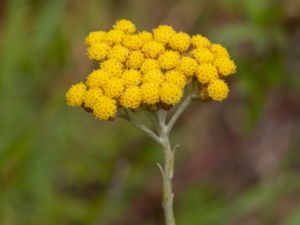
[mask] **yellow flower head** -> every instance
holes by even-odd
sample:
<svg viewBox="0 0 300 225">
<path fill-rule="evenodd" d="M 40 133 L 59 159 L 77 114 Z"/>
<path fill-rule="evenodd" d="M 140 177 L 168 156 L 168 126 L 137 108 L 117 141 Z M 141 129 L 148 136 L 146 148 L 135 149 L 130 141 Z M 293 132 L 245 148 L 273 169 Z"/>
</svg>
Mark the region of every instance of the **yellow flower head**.
<svg viewBox="0 0 300 225">
<path fill-rule="evenodd" d="M 158 103 L 159 101 L 160 93 L 160 89 L 159 84 L 155 83 L 146 83 L 142 85 L 141 88 L 142 99 L 144 103 L 150 105 L 154 105 Z"/>
<path fill-rule="evenodd" d="M 108 58 L 113 59 L 115 59 L 120 62 L 125 62 L 128 57 L 129 53 L 128 49 L 120 45 L 114 45 L 116 46 L 112 47 L 111 51 L 109 53 Z"/>
<path fill-rule="evenodd" d="M 227 49 L 220 44 L 213 44 L 211 45 L 211 49 L 212 53 L 216 56 L 214 57 L 228 57 L 228 58 L 230 57 L 228 52 Z"/>
<path fill-rule="evenodd" d="M 143 75 L 143 76 L 142 80 L 143 84 L 148 83 L 154 83 L 161 84 L 163 82 L 164 78 L 164 77 L 163 73 L 159 70 L 151 70 L 149 71 Z"/>
<path fill-rule="evenodd" d="M 71 106 L 81 106 L 88 111 L 92 110 L 96 118 L 104 120 L 113 119 L 117 114 L 117 109 L 126 108 L 136 112 L 142 107 L 150 111 L 162 108 L 166 110 L 177 104 L 181 99 L 185 91 L 194 93 L 194 87 L 198 86 L 200 90 L 200 99 L 204 101 L 213 99 L 219 102 L 228 96 L 229 88 L 223 79 L 227 76 L 236 72 L 236 66 L 227 49 L 220 44 L 211 43 L 209 39 L 199 34 L 191 36 L 183 32 L 176 32 L 171 26 L 161 25 L 150 31 L 136 31 L 136 26 L 130 20 L 122 19 L 116 21 L 109 31 L 100 31 L 90 32 L 85 40 L 89 59 L 98 61 L 100 67 L 87 75 L 85 83 L 79 83 L 72 86 L 66 94 L 67 104 Z"/>
<path fill-rule="evenodd" d="M 187 33 L 181 32 L 180 32 L 171 36 L 169 42 L 169 46 L 173 49 L 182 52 L 186 51 L 189 48 L 190 44 L 190 37 Z"/>
<path fill-rule="evenodd" d="M 109 45 L 113 45 L 120 44 L 122 41 L 124 37 L 124 32 L 120 30 L 111 30 L 107 32 L 105 40 Z"/>
<path fill-rule="evenodd" d="M 165 81 L 169 83 L 172 83 L 176 85 L 181 89 L 183 89 L 185 87 L 187 80 L 186 82 L 186 78 L 185 75 L 180 72 L 175 70 L 171 70 L 171 71 L 166 72 L 165 77 Z"/>
<path fill-rule="evenodd" d="M 103 92 L 102 89 L 98 88 L 93 88 L 95 89 L 90 89 L 87 91 L 85 93 L 83 101 L 84 102 L 84 106 L 87 108 L 93 109 L 94 106 L 101 96 L 103 96 Z"/>
<path fill-rule="evenodd" d="M 234 62 L 234 61 L 227 57 L 219 57 L 215 60 L 214 64 L 218 70 L 218 71 L 221 75 L 226 76 L 230 75 L 236 72 L 236 66 Z"/>
<path fill-rule="evenodd" d="M 140 84 L 142 80 L 142 76 L 140 72 L 141 71 L 133 70 L 135 69 L 131 69 L 129 70 L 125 70 L 123 74 L 122 73 L 122 77 L 124 81 L 125 86 L 127 87 L 132 86 L 136 86 Z"/>
<path fill-rule="evenodd" d="M 138 34 L 139 38 L 143 41 L 143 45 L 147 43 L 148 42 L 153 40 L 153 36 L 151 32 L 143 31 L 139 33 Z"/>
<path fill-rule="evenodd" d="M 157 58 L 165 49 L 164 45 L 156 41 L 149 41 L 149 42 L 145 44 L 142 48 L 142 50 L 145 55 L 146 56 L 152 58 Z"/>
<path fill-rule="evenodd" d="M 183 93 L 182 89 L 178 87 L 178 86 L 173 83 L 168 82 L 164 82 L 166 83 L 163 83 L 160 91 L 160 98 L 162 102 L 168 105 L 174 105 L 178 103 L 181 99 L 183 95 Z"/>
<path fill-rule="evenodd" d="M 191 52 L 193 57 L 201 64 L 204 63 L 213 63 L 214 59 L 215 59 L 214 55 L 209 49 L 205 48 L 199 48 L 195 49 Z"/>
<path fill-rule="evenodd" d="M 100 61 L 105 59 L 107 56 L 110 49 L 109 45 L 105 44 L 107 43 L 100 42 L 98 43 L 94 43 L 93 45 L 89 46 L 87 50 L 87 54 L 89 58 L 89 59 L 94 60 Z"/>
<path fill-rule="evenodd" d="M 120 76 L 122 73 L 122 64 L 118 61 L 115 59 L 111 59 L 107 60 L 101 63 L 101 69 L 105 71 L 111 75 L 114 76 Z"/>
<path fill-rule="evenodd" d="M 116 116 L 117 109 L 116 102 L 112 99 L 106 96 L 101 96 L 96 102 L 93 108 L 93 113 L 96 118 L 102 120 L 107 120 Z"/>
<path fill-rule="evenodd" d="M 124 31 L 122 32 L 130 34 L 135 32 L 136 31 L 136 27 L 135 24 L 134 24 L 130 21 L 125 19 L 121 19 L 121 20 L 116 21 L 114 25 L 113 26 L 114 29 L 117 30 Z"/>
<path fill-rule="evenodd" d="M 106 71 L 99 69 L 97 70 L 95 70 L 88 75 L 86 79 L 86 83 L 89 88 L 96 88 L 100 87 L 103 88 L 106 83 L 107 83 L 110 78 L 110 76 Z"/>
<path fill-rule="evenodd" d="M 193 35 L 191 39 L 191 43 L 194 47 L 199 48 L 206 48 L 210 46 L 211 44 L 211 43 L 208 38 L 205 37 L 199 34 L 195 35 Z"/>
<path fill-rule="evenodd" d="M 66 96 L 66 100 L 68 105 L 71 106 L 81 106 L 83 101 L 84 96 L 86 91 L 86 86 L 81 82 L 71 86 L 71 88 L 67 91 Z"/>
<path fill-rule="evenodd" d="M 150 59 L 146 59 L 143 63 L 140 70 L 141 70 L 141 72 L 145 74 L 146 73 L 149 71 L 154 70 L 159 70 L 160 68 L 159 64 L 158 64 L 157 60 Z"/>
<path fill-rule="evenodd" d="M 203 84 L 208 83 L 214 79 L 218 78 L 218 74 L 217 69 L 213 65 L 209 63 L 204 63 L 206 64 L 202 64 L 197 68 L 196 75 L 197 77 L 199 82 Z"/>
<path fill-rule="evenodd" d="M 169 70 L 175 68 L 179 62 L 180 56 L 178 52 L 172 51 L 166 51 L 159 57 L 158 61 L 162 69 Z"/>
<path fill-rule="evenodd" d="M 220 79 L 216 79 L 212 81 L 211 81 L 208 86 L 207 89 L 208 94 L 213 100 L 217 101 L 221 101 L 227 98 L 229 91 L 228 85 L 222 80 Z"/>
<path fill-rule="evenodd" d="M 179 63 L 177 69 L 186 76 L 189 77 L 193 76 L 196 70 L 198 65 L 196 60 L 190 57 L 186 56 L 184 56 Z"/>
<path fill-rule="evenodd" d="M 90 32 L 88 36 L 86 37 L 85 42 L 86 45 L 91 46 L 101 42 L 105 41 L 105 38 L 106 32 L 102 31 L 97 31 L 93 32 Z"/>
<path fill-rule="evenodd" d="M 123 79 L 115 77 L 112 77 L 107 83 L 104 87 L 104 91 L 105 95 L 111 98 L 118 98 L 122 93 L 124 89 L 124 83 Z"/>
<path fill-rule="evenodd" d="M 132 109 L 136 109 L 140 107 L 142 100 L 142 96 L 141 92 L 140 87 L 136 86 L 130 86 L 132 87 L 128 87 L 122 95 L 121 98 L 120 103 L 122 107 Z"/>
<path fill-rule="evenodd" d="M 129 35 L 125 35 L 123 41 L 123 45 L 129 49 L 133 50 L 137 50 L 141 48 L 143 44 L 143 41 L 138 35 L 134 34 L 127 34 Z"/>
<path fill-rule="evenodd" d="M 155 40 L 164 44 L 167 44 L 173 34 L 174 35 L 176 33 L 174 29 L 170 26 L 166 25 L 161 25 L 154 29 L 153 30 L 154 38 Z"/>
<path fill-rule="evenodd" d="M 142 52 L 138 51 L 132 51 L 129 56 L 126 62 L 126 66 L 129 68 L 134 69 L 139 69 L 144 61 L 145 59 L 144 54 Z"/>
</svg>

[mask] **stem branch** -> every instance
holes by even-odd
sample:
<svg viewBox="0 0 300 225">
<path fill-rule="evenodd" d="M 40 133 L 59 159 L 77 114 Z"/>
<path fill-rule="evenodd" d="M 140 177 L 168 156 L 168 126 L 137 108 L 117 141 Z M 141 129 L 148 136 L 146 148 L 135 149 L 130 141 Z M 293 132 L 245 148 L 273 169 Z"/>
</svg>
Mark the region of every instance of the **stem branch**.
<svg viewBox="0 0 300 225">
<path fill-rule="evenodd" d="M 156 142 L 161 145 L 163 145 L 163 141 L 161 137 L 160 137 L 152 131 L 152 130 L 145 126 L 141 124 L 136 121 L 127 113 L 126 115 L 122 115 L 118 117 L 120 118 L 134 126 L 136 128 L 140 130 L 146 134 L 146 135 L 150 137 Z"/>
<path fill-rule="evenodd" d="M 178 107 L 176 111 L 171 118 L 167 126 L 167 130 L 169 133 L 172 129 L 174 125 L 180 116 L 184 111 L 190 103 L 191 102 L 193 98 L 193 94 L 189 94 L 182 102 Z"/>
</svg>

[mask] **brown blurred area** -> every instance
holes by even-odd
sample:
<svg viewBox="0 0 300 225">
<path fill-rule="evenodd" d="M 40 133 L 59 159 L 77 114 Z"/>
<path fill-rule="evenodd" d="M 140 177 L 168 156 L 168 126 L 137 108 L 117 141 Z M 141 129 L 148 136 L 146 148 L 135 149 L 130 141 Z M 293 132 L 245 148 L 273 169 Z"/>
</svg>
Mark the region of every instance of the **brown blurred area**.
<svg viewBox="0 0 300 225">
<path fill-rule="evenodd" d="M 0 124 L 0 224 L 82 224 L 132 225 L 136 224 L 155 225 L 163 224 L 161 208 L 161 178 L 155 163 L 162 160 L 161 150 L 145 136 L 120 121 L 99 123 L 81 110 L 66 108 L 63 94 L 71 84 L 83 79 L 96 66 L 86 58 L 84 38 L 90 31 L 110 28 L 116 19 L 126 18 L 135 22 L 139 30 L 150 30 L 160 24 L 172 25 L 176 30 L 193 34 L 200 33 L 226 46 L 237 64 L 238 73 L 230 78 L 230 98 L 222 103 L 193 103 L 179 120 L 172 135 L 172 142 L 181 144 L 176 156 L 175 189 L 175 214 L 179 225 L 239 225 L 300 225 L 300 219 L 300 87 L 300 2 L 296 0 L 175 0 L 101 0 L 73 1 L 14 0 L 0 2 L 0 99 L 1 103 Z"/>
</svg>

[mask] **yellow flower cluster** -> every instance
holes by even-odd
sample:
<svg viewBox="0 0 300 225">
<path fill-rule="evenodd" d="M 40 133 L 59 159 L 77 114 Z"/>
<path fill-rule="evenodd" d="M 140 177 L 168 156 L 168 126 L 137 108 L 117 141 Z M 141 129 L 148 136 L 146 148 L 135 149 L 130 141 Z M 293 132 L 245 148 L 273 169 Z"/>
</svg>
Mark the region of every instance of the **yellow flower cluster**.
<svg viewBox="0 0 300 225">
<path fill-rule="evenodd" d="M 223 78 L 236 72 L 236 67 L 227 50 L 221 44 L 213 44 L 205 37 L 201 35 L 195 35 L 191 36 L 183 32 L 177 32 L 169 25 L 160 25 L 151 32 L 145 31 L 137 32 L 136 27 L 131 21 L 123 19 L 115 22 L 111 30 L 107 31 L 98 31 L 92 32 L 86 37 L 85 42 L 88 47 L 87 52 L 89 59 L 99 62 L 99 67 L 87 76 L 85 83 L 81 82 L 72 86 L 66 94 L 67 104 L 71 106 L 81 106 L 93 113 L 96 118 L 103 120 L 109 120 L 117 116 L 118 109 L 130 109 L 134 111 L 141 109 L 155 110 L 161 107 L 167 109 L 175 105 L 182 99 L 185 87 L 193 83 L 198 83 L 199 92 L 201 99 L 211 99 L 219 102 L 228 96 L 229 89 Z"/>
</svg>

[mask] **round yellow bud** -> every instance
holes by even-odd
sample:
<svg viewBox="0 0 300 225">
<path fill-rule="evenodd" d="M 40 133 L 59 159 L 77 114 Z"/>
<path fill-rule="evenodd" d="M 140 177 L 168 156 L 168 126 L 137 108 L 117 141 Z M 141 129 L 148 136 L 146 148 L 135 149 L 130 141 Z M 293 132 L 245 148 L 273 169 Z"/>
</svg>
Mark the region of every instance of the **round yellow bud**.
<svg viewBox="0 0 300 225">
<path fill-rule="evenodd" d="M 159 84 L 155 83 L 146 83 L 142 85 L 141 84 L 141 89 L 142 99 L 144 103 L 149 105 L 153 105 L 159 102 L 159 97 L 160 89 Z"/>
<path fill-rule="evenodd" d="M 161 70 L 151 70 L 149 71 L 143 75 L 142 80 L 143 84 L 148 83 L 155 83 L 160 84 L 162 83 L 164 79 L 164 75 L 162 74 Z"/>
<path fill-rule="evenodd" d="M 97 31 L 93 32 L 90 32 L 88 36 L 85 39 L 85 44 L 89 46 L 95 45 L 95 44 L 105 41 L 105 38 L 106 32 L 102 31 Z"/>
<path fill-rule="evenodd" d="M 143 41 L 143 45 L 147 43 L 148 42 L 153 40 L 153 36 L 151 32 L 143 31 L 139 33 L 138 34 L 139 38 Z"/>
<path fill-rule="evenodd" d="M 169 70 L 175 68 L 179 62 L 180 56 L 178 52 L 172 51 L 166 51 L 159 57 L 158 61 L 162 69 Z"/>
<path fill-rule="evenodd" d="M 123 45 L 129 49 L 133 50 L 137 50 L 141 48 L 143 44 L 143 40 L 137 35 L 133 35 L 127 34 L 129 35 L 125 35 L 125 36 L 122 43 L 123 43 Z"/>
<path fill-rule="evenodd" d="M 90 108 L 92 109 L 97 101 L 102 95 L 103 97 L 103 93 L 102 89 L 98 88 L 93 88 L 95 89 L 89 89 L 89 90 L 85 92 L 84 99 L 83 98 L 84 105 L 86 108 Z"/>
<path fill-rule="evenodd" d="M 140 88 L 137 86 L 130 86 L 132 87 L 128 87 L 122 95 L 120 101 L 121 106 L 125 108 L 136 109 L 140 107 L 142 101 L 142 97 Z"/>
<path fill-rule="evenodd" d="M 138 51 L 132 51 L 129 56 L 126 62 L 126 66 L 129 68 L 133 69 L 137 69 L 141 66 L 145 59 L 145 58 L 142 52 Z"/>
<path fill-rule="evenodd" d="M 84 96 L 86 91 L 86 86 L 81 82 L 71 86 L 71 88 L 67 91 L 66 96 L 66 100 L 68 105 L 71 106 L 81 106 L 83 101 Z"/>
<path fill-rule="evenodd" d="M 176 33 L 174 29 L 170 26 L 166 25 L 161 25 L 154 29 L 153 30 L 154 38 L 155 40 L 164 44 L 167 44 L 173 34 L 174 35 Z"/>
<path fill-rule="evenodd" d="M 146 59 L 143 63 L 140 70 L 141 70 L 141 72 L 145 74 L 146 73 L 149 71 L 155 70 L 159 70 L 160 68 L 159 64 L 158 64 L 157 60 L 150 59 Z"/>
<path fill-rule="evenodd" d="M 180 72 L 175 70 L 171 70 L 171 71 L 166 72 L 165 77 L 165 81 L 169 83 L 172 83 L 176 85 L 181 89 L 183 89 L 185 87 L 187 80 L 186 82 L 186 78 L 185 75 Z"/>
<path fill-rule="evenodd" d="M 88 75 L 86 79 L 86 83 L 89 88 L 95 88 L 104 87 L 110 78 L 110 76 L 106 71 L 99 69 L 97 70 L 95 70 Z"/>
<path fill-rule="evenodd" d="M 135 32 L 136 31 L 136 27 L 135 24 L 134 24 L 130 21 L 125 19 L 121 19 L 121 20 L 116 21 L 114 25 L 113 26 L 114 29 L 117 30 L 124 31 L 122 32 L 130 34 Z"/>
<path fill-rule="evenodd" d="M 110 49 L 109 45 L 105 44 L 107 43 L 100 42 L 98 43 L 96 43 L 88 47 L 87 52 L 88 57 L 92 60 L 96 60 L 100 61 L 106 58 Z"/>
<path fill-rule="evenodd" d="M 236 66 L 234 62 L 234 61 L 227 57 L 219 57 L 215 60 L 214 64 L 218 70 L 218 71 L 221 75 L 226 76 L 230 75 L 236 72 Z"/>
<path fill-rule="evenodd" d="M 184 56 L 180 61 L 178 66 L 177 69 L 186 76 L 189 77 L 193 76 L 196 70 L 198 65 L 196 60 L 187 56 Z"/>
<path fill-rule="evenodd" d="M 117 45 L 113 47 L 112 48 L 108 55 L 108 58 L 113 59 L 115 59 L 121 62 L 125 62 L 128 57 L 129 53 L 128 49 L 127 49 L 124 47 L 120 45 Z"/>
<path fill-rule="evenodd" d="M 105 41 L 110 45 L 114 45 L 119 44 L 121 43 L 124 37 L 124 32 L 120 30 L 113 30 L 115 29 L 108 31 L 106 35 Z"/>
<path fill-rule="evenodd" d="M 118 98 L 122 93 L 124 89 L 124 83 L 123 79 L 114 77 L 112 77 L 107 83 L 104 87 L 104 91 L 105 95 L 111 98 Z"/>
<path fill-rule="evenodd" d="M 122 75 L 122 77 L 124 81 L 124 83 L 126 87 L 132 86 L 136 86 L 140 84 L 142 80 L 142 76 L 140 72 L 136 70 L 132 69 L 128 70 L 125 70 Z"/>
<path fill-rule="evenodd" d="M 105 71 L 111 75 L 114 76 L 121 76 L 122 72 L 122 63 L 121 63 L 115 59 L 110 59 L 105 61 L 100 64 L 101 69 Z"/>
<path fill-rule="evenodd" d="M 216 58 L 219 57 L 228 57 L 228 58 L 230 57 L 228 52 L 227 49 L 220 44 L 212 44 L 211 46 L 211 50 L 213 54 L 214 54 Z"/>
<path fill-rule="evenodd" d="M 96 102 L 93 108 L 93 113 L 97 119 L 103 120 L 107 120 L 115 117 L 117 110 L 116 101 L 106 96 L 101 96 Z"/>
<path fill-rule="evenodd" d="M 218 79 L 214 79 L 216 80 L 211 81 L 208 86 L 207 89 L 208 94 L 213 100 L 217 101 L 221 101 L 227 98 L 229 91 L 228 85 L 222 80 Z"/>
<path fill-rule="evenodd" d="M 160 98 L 162 102 L 168 105 L 174 105 L 178 103 L 181 99 L 183 95 L 183 93 L 182 89 L 178 87 L 178 86 L 174 84 L 169 82 L 165 82 L 164 84 L 163 82 L 160 93 Z"/>
<path fill-rule="evenodd" d="M 155 58 L 156 58 L 165 50 L 164 45 L 158 42 L 154 41 L 149 41 L 149 42 L 145 44 L 142 48 L 142 50 L 146 57 Z"/>
<path fill-rule="evenodd" d="M 193 35 L 191 39 L 191 43 L 194 47 L 199 48 L 206 48 L 210 46 L 211 44 L 211 43 L 208 38 L 205 37 L 199 34 L 195 35 Z"/>
<path fill-rule="evenodd" d="M 214 59 L 215 59 L 214 55 L 209 49 L 205 48 L 199 48 L 195 49 L 191 52 L 193 57 L 201 64 L 204 63 L 213 63 Z"/>
<path fill-rule="evenodd" d="M 182 52 L 186 51 L 189 48 L 190 44 L 190 37 L 187 33 L 181 32 L 180 32 L 171 36 L 169 42 L 169 46 L 173 49 Z"/>
<path fill-rule="evenodd" d="M 216 67 L 209 63 L 204 63 L 206 64 L 202 64 L 197 68 L 196 75 L 197 77 L 199 82 L 203 84 L 208 83 L 214 79 L 218 78 L 218 73 Z"/>
</svg>

